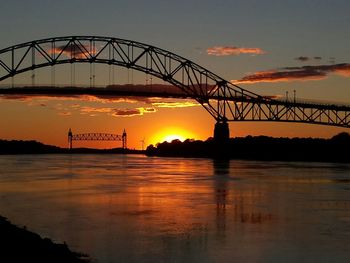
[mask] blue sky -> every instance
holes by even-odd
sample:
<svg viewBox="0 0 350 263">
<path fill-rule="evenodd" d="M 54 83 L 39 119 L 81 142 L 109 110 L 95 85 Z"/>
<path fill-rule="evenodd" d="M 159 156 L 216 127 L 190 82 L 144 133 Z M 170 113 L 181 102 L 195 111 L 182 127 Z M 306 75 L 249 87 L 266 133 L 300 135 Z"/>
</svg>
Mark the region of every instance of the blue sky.
<svg viewBox="0 0 350 263">
<path fill-rule="evenodd" d="M 64 0 L 60 1 L 24 1 L 13 0 L 2 3 L 0 20 L 1 46 L 6 47 L 13 44 L 52 36 L 75 35 L 104 35 L 130 39 L 155 45 L 172 51 L 195 61 L 228 79 L 236 79 L 249 72 L 287 66 L 295 64 L 294 57 L 301 56 L 320 56 L 325 59 L 334 58 L 338 63 L 349 61 L 350 32 L 348 28 L 350 17 L 348 13 L 350 2 L 338 0 L 328 1 L 323 0 L 291 1 L 189 1 L 119 1 Z M 258 47 L 266 50 L 266 55 L 253 57 L 249 56 L 222 57 L 218 58 L 206 56 L 205 51 L 209 46 L 231 46 Z"/>
</svg>

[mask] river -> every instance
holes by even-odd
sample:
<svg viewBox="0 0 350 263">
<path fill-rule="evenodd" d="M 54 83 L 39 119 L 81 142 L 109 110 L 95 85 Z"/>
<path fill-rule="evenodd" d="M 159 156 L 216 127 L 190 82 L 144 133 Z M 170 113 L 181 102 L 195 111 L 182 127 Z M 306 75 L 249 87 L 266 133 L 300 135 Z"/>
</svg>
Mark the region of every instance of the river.
<svg viewBox="0 0 350 263">
<path fill-rule="evenodd" d="M 102 263 L 119 262 L 246 262 L 252 263 L 295 262 L 349 262 L 350 254 L 350 164 L 288 162 L 232 161 L 214 161 L 210 159 L 161 158 L 138 155 L 107 155 L 28 155 L 0 156 L 0 215 L 7 217 L 13 224 L 24 225 L 30 230 L 61 243 L 66 242 L 71 249 L 89 254 L 94 261 Z"/>
</svg>

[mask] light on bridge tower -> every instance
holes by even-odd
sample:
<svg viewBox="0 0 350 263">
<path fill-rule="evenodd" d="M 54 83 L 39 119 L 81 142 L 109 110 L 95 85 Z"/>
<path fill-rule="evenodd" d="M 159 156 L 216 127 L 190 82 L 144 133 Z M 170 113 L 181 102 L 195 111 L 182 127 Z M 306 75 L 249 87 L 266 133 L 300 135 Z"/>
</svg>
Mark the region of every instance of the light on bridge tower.
<svg viewBox="0 0 350 263">
<path fill-rule="evenodd" d="M 68 137 L 69 149 L 72 149 L 72 139 L 73 135 L 71 129 L 71 127 L 68 132 Z"/>
<path fill-rule="evenodd" d="M 217 121 L 215 125 L 214 132 L 214 140 L 221 143 L 221 142 L 225 142 L 229 140 L 229 127 L 228 123 L 226 119 L 222 120 L 223 121 L 217 120 Z"/>
</svg>

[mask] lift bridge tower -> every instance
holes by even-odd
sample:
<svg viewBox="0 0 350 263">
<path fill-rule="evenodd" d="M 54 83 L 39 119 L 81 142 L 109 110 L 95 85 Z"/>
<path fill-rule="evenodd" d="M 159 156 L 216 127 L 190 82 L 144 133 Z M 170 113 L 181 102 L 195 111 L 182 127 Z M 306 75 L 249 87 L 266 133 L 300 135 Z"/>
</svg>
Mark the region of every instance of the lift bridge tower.
<svg viewBox="0 0 350 263">
<path fill-rule="evenodd" d="M 68 138 L 69 148 L 72 149 L 73 145 L 73 141 L 122 141 L 122 147 L 123 149 L 127 149 L 127 134 L 124 128 L 122 135 L 106 133 L 91 133 L 73 134 L 72 130 L 70 129 L 69 128 L 68 134 Z"/>
</svg>

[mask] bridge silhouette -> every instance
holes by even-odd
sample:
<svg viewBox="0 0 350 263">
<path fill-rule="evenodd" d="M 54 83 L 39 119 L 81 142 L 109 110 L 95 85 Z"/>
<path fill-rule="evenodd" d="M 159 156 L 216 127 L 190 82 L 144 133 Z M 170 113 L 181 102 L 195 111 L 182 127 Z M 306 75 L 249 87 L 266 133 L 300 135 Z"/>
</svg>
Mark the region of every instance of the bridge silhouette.
<svg viewBox="0 0 350 263">
<path fill-rule="evenodd" d="M 89 133 L 73 134 L 72 130 L 70 129 L 69 128 L 68 135 L 68 139 L 69 149 L 73 149 L 73 141 L 122 141 L 122 147 L 124 150 L 127 149 L 127 134 L 124 128 L 122 135 L 106 133 Z"/>
<path fill-rule="evenodd" d="M 139 71 L 165 81 L 171 85 L 167 89 L 154 91 L 151 85 L 146 85 L 144 89 L 129 90 L 111 86 L 98 87 L 93 85 L 83 87 L 73 86 L 64 87 L 54 86 L 3 86 L 0 90 L 0 94 L 8 96 L 21 94 L 40 95 L 83 95 L 116 96 L 134 96 L 188 98 L 196 100 L 215 119 L 214 138 L 220 140 L 229 139 L 229 131 L 228 122 L 237 121 L 263 121 L 294 122 L 335 126 L 350 128 L 350 105 L 341 105 L 334 103 L 319 102 L 285 98 L 279 99 L 260 95 L 242 88 L 224 79 L 203 67 L 189 60 L 164 49 L 134 41 L 110 37 L 90 36 L 69 36 L 67 37 L 58 37 L 36 40 L 12 46 L 0 50 L 0 82 L 22 73 L 40 68 L 56 66 L 54 65 L 81 63 L 114 65 Z"/>
</svg>

